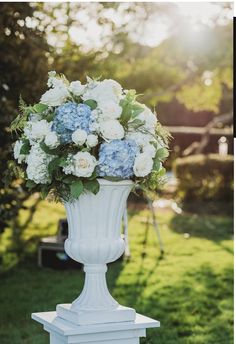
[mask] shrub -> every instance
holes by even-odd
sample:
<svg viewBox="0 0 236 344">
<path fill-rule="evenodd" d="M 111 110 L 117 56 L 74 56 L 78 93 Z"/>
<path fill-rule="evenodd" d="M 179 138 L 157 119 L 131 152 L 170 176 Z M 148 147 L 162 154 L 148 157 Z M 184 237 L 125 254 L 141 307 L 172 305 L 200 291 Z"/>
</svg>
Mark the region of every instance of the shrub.
<svg viewBox="0 0 236 344">
<path fill-rule="evenodd" d="M 231 201 L 233 197 L 233 155 L 222 156 L 215 154 L 204 155 L 200 154 L 176 159 L 174 166 L 174 170 L 177 178 L 178 178 L 178 187 L 177 191 L 178 195 L 182 200 L 187 201 L 189 200 L 202 201 L 218 200 Z"/>
</svg>

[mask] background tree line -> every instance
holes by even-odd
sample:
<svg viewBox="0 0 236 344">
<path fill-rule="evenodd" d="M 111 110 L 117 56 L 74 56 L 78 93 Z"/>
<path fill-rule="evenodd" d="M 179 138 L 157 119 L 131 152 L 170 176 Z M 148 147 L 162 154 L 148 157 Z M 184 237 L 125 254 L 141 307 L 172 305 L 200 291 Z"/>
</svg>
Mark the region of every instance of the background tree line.
<svg viewBox="0 0 236 344">
<path fill-rule="evenodd" d="M 11 146 L 13 137 L 9 131 L 9 124 L 18 112 L 19 95 L 28 103 L 38 102 L 40 94 L 46 89 L 47 71 L 52 70 L 65 73 L 69 80 L 79 79 L 84 82 L 86 75 L 94 77 L 111 78 L 117 79 L 124 87 L 135 88 L 140 95 L 140 100 L 156 110 L 160 121 L 165 125 L 192 125 L 203 126 L 215 116 L 225 113 L 231 113 L 232 103 L 232 23 L 228 16 L 231 10 L 230 4 L 221 4 L 221 11 L 210 24 L 199 22 L 196 31 L 178 11 L 175 4 L 141 3 L 118 3 L 2 3 L 0 18 L 0 87 L 1 91 L 0 102 L 1 135 L 0 142 L 0 164 L 1 174 L 6 176 L 0 180 L 0 224 L 2 229 L 13 219 L 17 219 L 17 214 L 27 196 L 21 181 L 15 181 L 6 189 L 6 183 L 9 176 L 7 165 L 11 159 Z M 147 26 L 154 20 L 164 22 L 166 26 L 165 37 L 159 44 L 147 45 L 143 39 Z M 94 37 L 85 41 L 84 38 L 91 27 L 91 22 L 95 24 Z M 225 125 L 219 122 L 219 126 Z"/>
</svg>

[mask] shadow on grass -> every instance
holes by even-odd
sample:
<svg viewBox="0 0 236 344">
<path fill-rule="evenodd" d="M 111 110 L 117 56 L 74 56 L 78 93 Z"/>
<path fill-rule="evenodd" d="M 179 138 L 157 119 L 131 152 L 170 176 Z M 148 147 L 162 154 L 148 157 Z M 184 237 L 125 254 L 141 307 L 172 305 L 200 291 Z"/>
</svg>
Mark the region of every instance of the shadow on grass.
<svg viewBox="0 0 236 344">
<path fill-rule="evenodd" d="M 232 239 L 233 231 L 233 218 L 226 216 L 219 215 L 218 216 L 205 215 L 201 214 L 184 213 L 179 215 L 175 215 L 172 219 L 170 223 L 170 229 L 177 233 L 182 234 L 187 233 L 194 237 L 201 237 L 218 242 L 223 240 Z"/>
<path fill-rule="evenodd" d="M 145 290 L 150 287 L 148 275 L 142 276 L 142 266 L 134 282 L 125 286 L 125 295 L 124 290 L 120 290 L 121 295 L 127 305 L 132 305 L 138 312 L 160 320 L 161 320 L 161 329 L 149 329 L 147 333 L 147 338 L 142 340 L 142 343 L 152 344 L 233 344 L 233 269 L 224 269 L 221 274 L 215 274 L 209 265 L 203 265 L 197 270 L 191 271 L 185 275 L 181 282 L 174 285 L 167 285 L 159 290 L 158 286 L 152 287 L 153 293 L 145 298 Z M 158 273 L 158 262 L 151 273 Z M 116 295 L 120 294 L 116 290 Z"/>
</svg>

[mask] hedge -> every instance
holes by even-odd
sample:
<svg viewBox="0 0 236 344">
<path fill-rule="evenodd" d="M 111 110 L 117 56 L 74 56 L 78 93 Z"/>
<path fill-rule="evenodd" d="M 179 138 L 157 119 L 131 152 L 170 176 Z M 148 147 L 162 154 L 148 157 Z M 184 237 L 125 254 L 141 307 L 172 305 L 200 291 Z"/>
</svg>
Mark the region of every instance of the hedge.
<svg viewBox="0 0 236 344">
<path fill-rule="evenodd" d="M 174 166 L 174 171 L 178 181 L 178 186 L 177 193 L 180 198 L 185 201 L 189 200 L 204 201 L 216 200 L 225 201 L 232 201 L 233 197 L 233 155 L 222 156 L 215 154 L 210 154 L 206 155 L 200 154 L 176 159 Z"/>
</svg>

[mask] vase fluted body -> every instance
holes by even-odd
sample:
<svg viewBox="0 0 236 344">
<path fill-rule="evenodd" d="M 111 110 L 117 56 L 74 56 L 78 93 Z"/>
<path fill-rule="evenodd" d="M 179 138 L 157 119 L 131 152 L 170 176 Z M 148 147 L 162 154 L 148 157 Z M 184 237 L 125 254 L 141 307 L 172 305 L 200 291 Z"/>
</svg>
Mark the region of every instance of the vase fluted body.
<svg viewBox="0 0 236 344">
<path fill-rule="evenodd" d="M 121 227 L 122 217 L 126 206 L 126 202 L 133 185 L 133 181 L 127 180 L 117 182 L 113 182 L 103 179 L 99 179 L 100 188 L 99 192 L 95 195 L 89 192 L 82 194 L 78 200 L 64 203 L 66 211 L 68 223 L 68 238 L 65 242 L 65 252 L 74 260 L 84 264 L 85 278 L 84 287 L 79 297 L 70 304 L 57 305 L 57 315 L 76 324 L 89 324 L 126 321 L 133 321 L 135 317 L 135 311 L 131 308 L 120 306 L 116 300 L 112 297 L 107 288 L 106 279 L 107 264 L 116 260 L 122 255 L 125 249 L 125 243 L 121 236 Z"/>
</svg>

